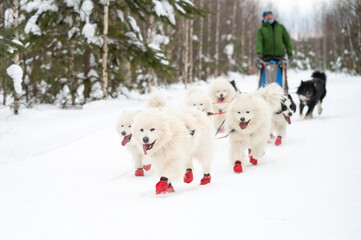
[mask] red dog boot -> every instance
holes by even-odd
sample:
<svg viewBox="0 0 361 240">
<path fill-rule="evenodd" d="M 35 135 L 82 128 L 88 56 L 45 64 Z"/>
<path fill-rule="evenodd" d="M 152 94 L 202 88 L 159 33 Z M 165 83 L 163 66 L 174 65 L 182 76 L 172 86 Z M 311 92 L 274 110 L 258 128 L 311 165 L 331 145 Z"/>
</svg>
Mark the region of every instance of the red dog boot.
<svg viewBox="0 0 361 240">
<path fill-rule="evenodd" d="M 147 171 L 149 171 L 151 168 L 151 164 L 147 164 L 149 165 L 143 165 L 143 169 Z"/>
<path fill-rule="evenodd" d="M 211 178 L 210 174 L 204 174 L 204 176 L 201 180 L 200 185 L 205 185 L 210 183 L 211 182 Z"/>
<path fill-rule="evenodd" d="M 167 192 L 170 193 L 176 192 L 175 191 L 173 187 L 170 182 L 168 185 Z"/>
<path fill-rule="evenodd" d="M 137 168 L 139 169 L 135 170 L 135 176 L 144 176 L 144 172 L 142 168 Z"/>
<path fill-rule="evenodd" d="M 193 174 L 192 169 L 188 168 L 190 169 L 187 169 L 185 174 L 184 177 L 184 183 L 191 183 L 193 180 Z"/>
<path fill-rule="evenodd" d="M 254 165 L 257 165 L 258 163 L 257 159 L 254 159 L 253 156 L 249 156 L 250 160 L 250 163 Z"/>
<path fill-rule="evenodd" d="M 164 177 L 161 177 L 159 182 L 156 185 L 156 194 L 165 194 L 167 192 L 168 186 L 168 178 Z"/>
<path fill-rule="evenodd" d="M 241 166 L 241 161 L 236 161 L 234 166 L 233 169 L 235 173 L 239 173 L 243 172 L 242 165 Z"/>
<path fill-rule="evenodd" d="M 278 136 L 275 142 L 276 147 L 277 146 L 281 145 L 282 141 L 282 137 L 280 136 Z"/>
</svg>

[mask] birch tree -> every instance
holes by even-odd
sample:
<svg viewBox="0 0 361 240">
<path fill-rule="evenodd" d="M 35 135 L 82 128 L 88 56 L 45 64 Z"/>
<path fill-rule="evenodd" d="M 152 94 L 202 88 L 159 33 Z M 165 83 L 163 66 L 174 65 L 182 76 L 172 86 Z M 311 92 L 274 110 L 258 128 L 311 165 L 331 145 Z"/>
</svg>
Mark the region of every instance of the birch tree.
<svg viewBox="0 0 361 240">
<path fill-rule="evenodd" d="M 188 37 L 189 44 L 188 42 L 189 48 L 189 65 L 188 63 L 189 69 L 189 83 L 193 83 L 193 71 L 194 67 L 193 62 L 193 25 L 194 21 L 195 20 L 191 19 L 189 21 L 189 39 Z"/>
<path fill-rule="evenodd" d="M 185 85 L 185 88 L 187 88 L 188 78 L 188 68 L 189 64 L 188 60 L 189 46 L 189 40 L 188 42 L 189 36 L 189 21 L 188 19 L 184 19 L 183 23 L 185 28 L 184 31 L 185 32 L 183 44 L 184 44 L 183 49 L 183 69 L 182 78 Z"/>
<path fill-rule="evenodd" d="M 219 45 L 220 35 L 220 10 L 221 0 L 219 0 L 217 1 L 216 14 L 216 25 L 215 42 L 215 62 L 216 68 L 215 75 L 218 76 L 220 75 L 219 68 L 219 57 L 220 59 L 219 53 L 220 43 Z"/>
<path fill-rule="evenodd" d="M 109 0 L 104 0 L 103 5 L 104 3 L 104 12 L 103 21 L 104 25 L 103 36 L 103 47 L 102 66 L 102 80 L 103 100 L 107 99 L 107 95 L 108 95 L 107 91 L 108 85 L 107 64 L 108 46 L 108 18 L 109 4 Z"/>
<path fill-rule="evenodd" d="M 202 70 L 203 52 L 203 35 L 204 21 L 203 17 L 200 17 L 199 35 L 199 51 L 198 56 L 199 60 L 198 71 L 198 79 L 202 80 Z M 200 8 L 204 7 L 203 6 L 203 0 L 199 0 Z"/>
<path fill-rule="evenodd" d="M 18 0 L 14 0 L 13 3 L 13 25 L 15 29 L 14 35 L 14 39 L 15 41 L 19 41 L 19 34 L 17 29 L 18 25 L 18 16 L 19 2 Z M 20 83 L 16 83 L 15 81 L 16 81 L 14 77 L 13 79 L 14 83 L 14 114 L 17 115 L 20 107 L 20 99 L 21 89 L 21 85 L 19 90 L 15 85 L 17 84 L 21 84 L 21 79 L 20 77 Z M 17 52 L 14 56 L 14 64 L 19 66 L 19 53 Z"/>
</svg>

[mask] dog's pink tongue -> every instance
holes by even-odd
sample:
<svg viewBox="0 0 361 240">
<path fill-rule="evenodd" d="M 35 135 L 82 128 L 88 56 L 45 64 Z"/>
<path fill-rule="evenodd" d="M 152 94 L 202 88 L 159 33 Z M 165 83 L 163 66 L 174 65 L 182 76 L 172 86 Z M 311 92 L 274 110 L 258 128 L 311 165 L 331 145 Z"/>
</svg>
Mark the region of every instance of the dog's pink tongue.
<svg viewBox="0 0 361 240">
<path fill-rule="evenodd" d="M 289 116 L 284 115 L 285 119 L 290 126 L 291 124 L 291 120 Z"/>
<path fill-rule="evenodd" d="M 121 143 L 122 145 L 123 146 L 124 146 L 128 143 L 129 139 L 131 136 L 132 135 L 127 135 L 126 137 L 125 135 Z"/>
<path fill-rule="evenodd" d="M 143 150 L 145 155 L 147 155 L 147 150 L 148 144 L 143 144 Z"/>
<path fill-rule="evenodd" d="M 240 122 L 240 124 L 239 125 L 242 130 L 244 130 L 247 126 L 248 123 L 246 122 Z"/>
</svg>

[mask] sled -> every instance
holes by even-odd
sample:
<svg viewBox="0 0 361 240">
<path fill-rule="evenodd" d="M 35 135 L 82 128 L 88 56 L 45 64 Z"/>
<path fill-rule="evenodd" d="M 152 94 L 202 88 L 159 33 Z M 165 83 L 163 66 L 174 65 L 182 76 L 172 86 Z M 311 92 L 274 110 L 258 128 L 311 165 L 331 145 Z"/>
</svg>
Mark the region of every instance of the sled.
<svg viewBox="0 0 361 240">
<path fill-rule="evenodd" d="M 260 68 L 260 73 L 259 88 L 265 87 L 265 85 L 276 82 L 277 83 L 283 88 L 285 94 L 289 93 L 288 92 L 287 71 L 287 67 L 288 65 L 286 60 L 281 60 L 277 61 L 273 60 L 267 61 L 258 60 L 259 70 Z"/>
</svg>

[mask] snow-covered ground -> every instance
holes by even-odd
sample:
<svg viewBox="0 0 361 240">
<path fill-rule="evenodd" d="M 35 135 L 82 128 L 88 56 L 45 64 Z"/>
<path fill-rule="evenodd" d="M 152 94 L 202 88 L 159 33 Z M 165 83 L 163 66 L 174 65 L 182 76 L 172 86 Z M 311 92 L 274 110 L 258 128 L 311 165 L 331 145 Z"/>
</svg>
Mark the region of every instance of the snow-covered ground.
<svg viewBox="0 0 361 240">
<path fill-rule="evenodd" d="M 181 182 L 174 184 L 176 192 L 162 196 L 155 196 L 154 186 L 158 180 L 153 171 L 147 172 L 145 177 L 135 177 L 130 154 L 120 145 L 121 141 L 115 130 L 116 119 L 124 108 L 143 108 L 146 96 L 134 95 L 132 100 L 123 99 L 93 102 L 85 106 L 83 110 L 61 110 L 48 106 L 37 106 L 33 109 L 21 109 L 19 116 L 13 116 L 9 109 L 0 109 L 0 239 L 5 240 L 106 239 L 269 239 L 313 239 L 318 240 L 361 239 L 361 109 L 359 105 L 361 98 L 361 78 L 328 73 L 328 92 L 324 102 L 324 114 L 307 121 L 300 119 L 296 114 L 281 147 L 269 145 L 264 156 L 257 166 L 245 165 L 243 174 L 234 174 L 228 159 L 228 139 L 218 140 L 211 184 L 204 186 L 198 185 L 202 174 L 199 166 L 195 165 L 195 181 L 188 185 Z M 257 85 L 257 76 L 246 77 L 231 73 L 229 79 L 235 79 L 241 91 L 254 91 Z M 173 85 L 167 90 L 161 89 L 174 107 L 186 96 L 182 85 Z M 290 88 L 294 92 L 301 79 L 308 79 L 312 72 L 291 72 L 289 76 Z M 208 85 L 198 83 L 205 91 Z M 297 96 L 293 94 L 294 98 L 298 104 Z"/>
</svg>

